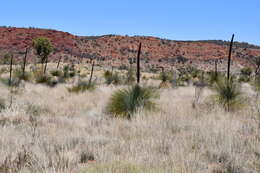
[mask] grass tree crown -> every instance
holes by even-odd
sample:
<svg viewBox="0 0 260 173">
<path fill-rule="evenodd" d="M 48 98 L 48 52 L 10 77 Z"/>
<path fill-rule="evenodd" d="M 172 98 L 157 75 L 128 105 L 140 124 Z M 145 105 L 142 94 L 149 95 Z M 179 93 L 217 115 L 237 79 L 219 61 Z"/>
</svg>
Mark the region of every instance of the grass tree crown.
<svg viewBox="0 0 260 173">
<path fill-rule="evenodd" d="M 35 38 L 32 43 L 33 46 L 36 51 L 37 55 L 41 58 L 41 60 L 43 63 L 53 50 L 53 47 L 49 39 L 45 37 L 37 37 L 39 38 Z"/>
</svg>

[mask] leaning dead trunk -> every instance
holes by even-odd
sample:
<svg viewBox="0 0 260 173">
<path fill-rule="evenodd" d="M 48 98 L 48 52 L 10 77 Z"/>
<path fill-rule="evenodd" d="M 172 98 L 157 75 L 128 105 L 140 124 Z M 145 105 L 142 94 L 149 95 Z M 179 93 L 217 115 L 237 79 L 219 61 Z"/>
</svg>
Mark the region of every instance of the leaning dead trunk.
<svg viewBox="0 0 260 173">
<path fill-rule="evenodd" d="M 218 61 L 216 58 L 215 63 L 215 76 L 219 75 L 218 74 L 218 63 L 217 65 Z"/>
<path fill-rule="evenodd" d="M 140 42 L 137 56 L 137 82 L 139 85 L 140 81 L 140 60 L 141 48 L 142 44 Z"/>
<path fill-rule="evenodd" d="M 13 59 L 13 55 L 11 55 L 10 64 L 10 68 L 9 81 L 9 86 L 13 85 L 12 84 L 12 71 Z"/>
<path fill-rule="evenodd" d="M 89 83 L 90 85 L 92 80 L 94 68 L 95 62 L 93 60 L 91 71 L 90 80 L 89 78 Z"/>
<path fill-rule="evenodd" d="M 57 66 L 57 70 L 58 70 L 62 56 L 60 56 Z"/>
<path fill-rule="evenodd" d="M 45 65 L 44 70 L 44 75 L 46 73 L 48 61 L 48 57 L 46 57 Z"/>
</svg>

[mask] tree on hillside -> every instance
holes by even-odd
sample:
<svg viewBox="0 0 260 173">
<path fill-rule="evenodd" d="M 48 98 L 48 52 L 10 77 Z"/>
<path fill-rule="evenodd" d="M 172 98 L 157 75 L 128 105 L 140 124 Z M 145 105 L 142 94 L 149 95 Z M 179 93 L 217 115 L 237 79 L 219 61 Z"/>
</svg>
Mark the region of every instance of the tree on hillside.
<svg viewBox="0 0 260 173">
<path fill-rule="evenodd" d="M 44 74 L 45 74 L 47 66 L 48 61 L 48 57 L 53 50 L 53 47 L 51 43 L 48 38 L 43 37 L 39 37 L 35 39 L 34 39 L 32 43 L 33 46 L 36 51 L 36 52 L 38 56 L 38 58 L 40 58 L 42 65 L 42 69 L 43 71 L 43 67 L 45 61 Z"/>
</svg>

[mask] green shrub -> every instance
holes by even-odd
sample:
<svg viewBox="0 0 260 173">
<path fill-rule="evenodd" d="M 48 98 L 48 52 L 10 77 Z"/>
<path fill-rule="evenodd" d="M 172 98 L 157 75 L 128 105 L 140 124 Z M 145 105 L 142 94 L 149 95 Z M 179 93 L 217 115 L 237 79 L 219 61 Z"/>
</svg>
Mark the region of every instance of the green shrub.
<svg viewBox="0 0 260 173">
<path fill-rule="evenodd" d="M 11 58 L 11 54 L 5 54 L 4 57 L 3 56 L 0 60 L 0 64 L 3 65 L 9 65 L 10 63 Z"/>
<path fill-rule="evenodd" d="M 136 80 L 135 76 L 135 72 L 133 68 L 130 67 L 127 71 L 126 77 L 125 84 L 130 85 L 132 85 Z"/>
<path fill-rule="evenodd" d="M 59 81 L 61 80 L 58 80 L 63 78 L 57 78 L 59 79 L 54 78 L 51 78 L 51 79 L 47 81 L 46 85 L 50 87 L 54 87 L 59 83 L 63 83 Z"/>
<path fill-rule="evenodd" d="M 216 92 L 216 95 L 213 96 L 216 102 L 223 106 L 227 111 L 235 110 L 237 108 L 242 105 L 243 101 L 242 93 L 239 84 L 234 81 L 234 79 L 227 80 L 227 78 L 226 77 L 221 80 L 218 80 L 214 86 L 213 88 Z"/>
<path fill-rule="evenodd" d="M 105 80 L 107 85 L 113 84 L 117 85 L 121 83 L 121 79 L 118 73 L 116 72 L 113 73 L 109 71 L 106 71 L 104 74 Z"/>
<path fill-rule="evenodd" d="M 16 69 L 14 72 L 14 78 L 18 78 L 19 80 L 30 81 L 31 77 L 31 73 L 25 71 L 24 75 L 23 72 L 23 71 L 19 69 Z"/>
<path fill-rule="evenodd" d="M 252 73 L 252 69 L 249 67 L 245 67 L 241 69 L 240 72 L 239 81 L 242 82 L 249 82 L 250 80 L 251 75 Z"/>
<path fill-rule="evenodd" d="M 74 69 L 73 65 L 69 65 L 71 66 L 67 65 L 63 67 L 63 76 L 65 79 L 70 78 L 75 76 L 76 72 L 75 71 L 75 67 Z"/>
<path fill-rule="evenodd" d="M 111 97 L 107 106 L 107 112 L 115 116 L 116 117 L 122 117 L 130 119 L 131 117 L 138 109 L 143 108 L 149 110 L 151 110 L 155 108 L 155 103 L 151 100 L 157 97 L 158 95 L 155 89 L 142 87 L 138 85 L 134 85 L 126 89 L 121 89 L 115 92 Z"/>
<path fill-rule="evenodd" d="M 0 78 L 0 82 L 6 86 L 11 87 L 9 86 L 15 87 L 19 87 L 21 82 L 21 80 L 17 78 L 12 78 L 11 82 L 10 84 L 9 78 Z"/>
<path fill-rule="evenodd" d="M 89 83 L 88 81 L 79 81 L 77 85 L 67 89 L 69 90 L 67 91 L 75 93 L 85 92 L 86 90 L 90 90 L 90 91 L 95 89 L 95 85 L 96 86 L 94 82 Z"/>
<path fill-rule="evenodd" d="M 252 69 L 249 67 L 245 67 L 241 69 L 240 72 L 242 75 L 249 76 L 252 74 Z"/>
<path fill-rule="evenodd" d="M 63 72 L 59 70 L 54 70 L 50 72 L 52 76 L 58 77 L 62 77 L 63 76 Z"/>
<path fill-rule="evenodd" d="M 51 76 L 50 76 L 47 74 L 37 74 L 36 76 L 35 74 L 35 79 L 36 83 L 46 83 L 46 84 L 51 81 Z"/>
<path fill-rule="evenodd" d="M 240 81 L 238 82 L 249 82 L 250 80 L 250 76 L 242 75 L 243 74 L 240 75 L 238 80 Z"/>
<path fill-rule="evenodd" d="M 194 67 L 190 67 L 189 72 L 190 73 L 192 78 L 195 78 L 199 77 L 199 74 L 200 76 L 202 72 L 198 69 Z"/>
<path fill-rule="evenodd" d="M 162 82 L 171 81 L 172 79 L 172 75 L 169 73 L 162 71 L 164 72 L 162 72 L 159 74 L 159 78 Z"/>
<path fill-rule="evenodd" d="M 210 86 L 213 86 L 219 79 L 223 77 L 223 75 L 221 73 L 217 72 L 217 73 L 213 71 L 210 71 L 207 75 L 207 81 Z"/>
</svg>

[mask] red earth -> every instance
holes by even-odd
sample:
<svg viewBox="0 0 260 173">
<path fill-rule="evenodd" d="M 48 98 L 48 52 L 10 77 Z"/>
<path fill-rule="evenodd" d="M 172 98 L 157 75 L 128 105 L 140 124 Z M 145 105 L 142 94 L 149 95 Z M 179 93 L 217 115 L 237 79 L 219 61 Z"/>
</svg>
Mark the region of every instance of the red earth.
<svg viewBox="0 0 260 173">
<path fill-rule="evenodd" d="M 158 67 L 162 66 L 169 67 L 176 65 L 194 64 L 202 68 L 208 69 L 213 67 L 215 59 L 219 59 L 221 63 L 226 62 L 229 47 L 228 42 L 220 41 L 179 41 L 169 40 L 148 36 L 128 36 L 110 35 L 85 37 L 81 36 L 76 36 L 66 32 L 46 29 L 26 28 L 4 27 L 0 27 L 0 57 L 7 53 L 12 53 L 18 59 L 22 59 L 26 48 L 30 47 L 29 59 L 32 63 L 37 59 L 31 46 L 34 38 L 41 36 L 49 38 L 54 47 L 54 51 L 50 57 L 50 61 L 57 61 L 61 56 L 63 61 L 71 61 L 76 62 L 87 61 L 91 59 L 96 59 L 102 64 L 118 66 L 124 65 L 136 57 L 138 46 L 141 41 L 142 44 L 142 50 L 141 57 L 143 61 L 143 65 L 151 67 Z M 235 42 L 234 44 L 232 57 L 236 67 L 240 67 L 242 65 L 249 65 L 253 58 L 260 56 L 260 47 L 244 43 Z"/>
</svg>

